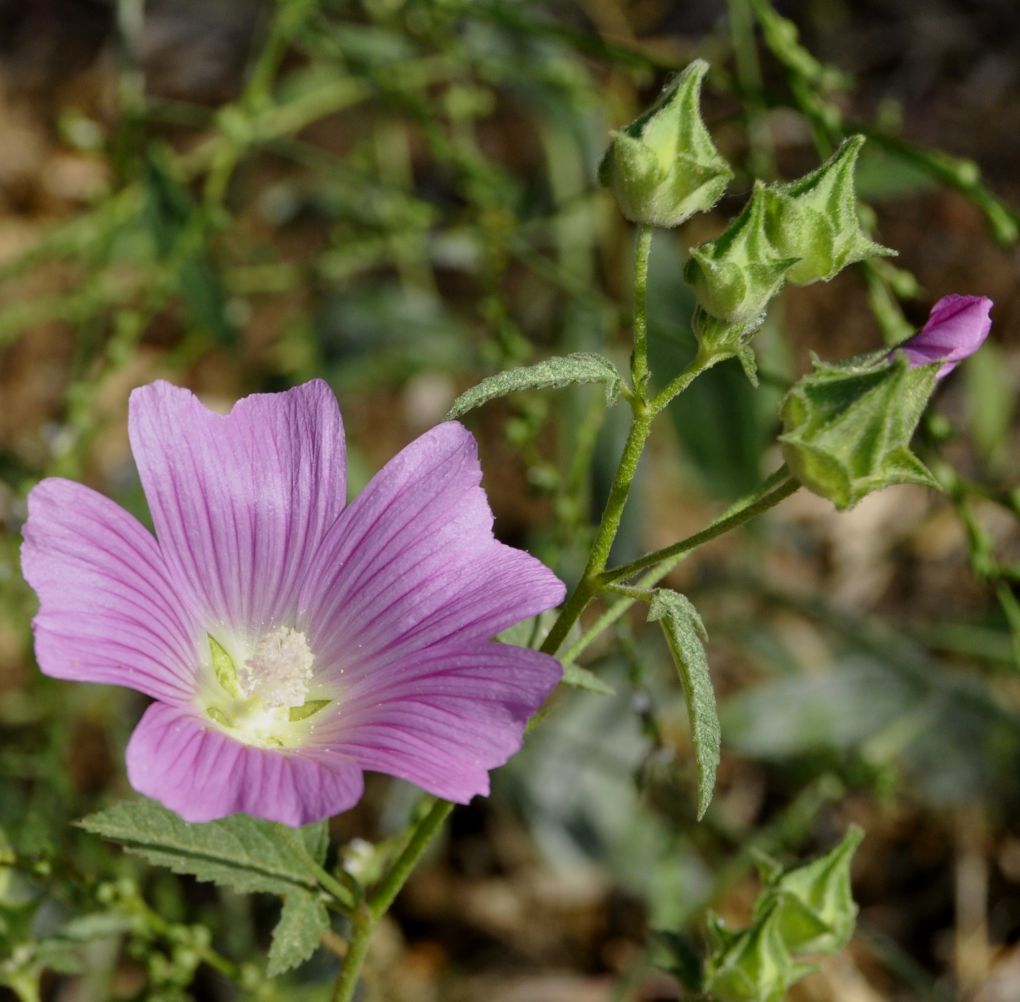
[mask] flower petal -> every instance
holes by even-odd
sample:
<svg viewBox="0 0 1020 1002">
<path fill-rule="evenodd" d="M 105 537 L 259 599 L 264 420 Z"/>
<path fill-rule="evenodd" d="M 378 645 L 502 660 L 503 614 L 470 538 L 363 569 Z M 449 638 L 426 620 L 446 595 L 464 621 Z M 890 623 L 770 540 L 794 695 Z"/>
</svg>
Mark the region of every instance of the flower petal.
<svg viewBox="0 0 1020 1002">
<path fill-rule="evenodd" d="M 940 361 L 944 362 L 938 373 L 939 380 L 955 368 L 958 363 L 973 354 L 985 340 L 991 328 L 990 311 L 994 303 L 986 297 L 953 294 L 945 296 L 935 304 L 922 330 L 898 347 L 907 355 L 910 365 L 916 367 Z"/>
<path fill-rule="evenodd" d="M 21 559 L 24 576 L 40 598 L 40 609 L 34 620 L 36 658 L 43 672 L 58 678 L 123 685 L 172 704 L 189 699 L 198 662 L 195 616 L 175 592 L 155 539 L 137 520 L 109 499 L 79 484 L 51 477 L 40 482 L 29 495 Z"/>
<path fill-rule="evenodd" d="M 131 737 L 126 754 L 128 779 L 135 790 L 158 801 L 190 822 L 204 822 L 241 812 L 295 827 L 319 821 L 352 807 L 360 798 L 363 787 L 361 769 L 351 761 L 334 755 L 311 757 L 295 752 L 242 745 L 186 709 L 155 703 L 148 708 Z"/>
<path fill-rule="evenodd" d="M 507 627 L 559 603 L 565 587 L 546 567 L 526 553 L 498 543 L 492 535 L 492 516 L 481 482 L 475 440 L 463 426 L 452 422 L 440 425 L 411 443 L 379 472 L 327 533 L 303 590 L 300 604 L 311 644 L 325 669 L 355 675 L 365 663 L 378 667 L 381 656 L 396 658 L 447 640 L 489 639 Z"/>
<path fill-rule="evenodd" d="M 254 395 L 241 399 L 226 417 L 208 411 L 191 392 L 160 381 L 132 392 L 129 427 L 132 446 L 163 553 L 176 579 L 195 596 L 209 617 L 234 627 L 262 628 L 291 616 L 298 588 L 323 534 L 343 508 L 345 491 L 345 453 L 342 425 L 335 397 L 328 385 L 319 379 L 283 393 Z"/>
<path fill-rule="evenodd" d="M 339 715 L 315 732 L 314 742 L 355 760 L 362 768 L 388 773 L 416 783 L 437 796 L 464 803 L 477 794 L 489 793 L 488 771 L 502 764 L 520 748 L 526 723 L 557 684 L 563 670 L 556 659 L 536 651 L 494 642 L 483 642 L 467 646 L 435 648 L 365 674 L 342 695 Z"/>
</svg>

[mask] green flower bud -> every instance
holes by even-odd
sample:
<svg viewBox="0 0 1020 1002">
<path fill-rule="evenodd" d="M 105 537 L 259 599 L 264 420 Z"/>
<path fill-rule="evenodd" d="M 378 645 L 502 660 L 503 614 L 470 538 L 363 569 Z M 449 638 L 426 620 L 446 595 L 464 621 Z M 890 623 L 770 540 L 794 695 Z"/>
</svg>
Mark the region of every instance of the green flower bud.
<svg viewBox="0 0 1020 1002">
<path fill-rule="evenodd" d="M 858 826 L 851 826 L 842 840 L 828 853 L 804 865 L 788 871 L 773 882 L 761 901 L 763 913 L 774 905 L 777 931 L 788 948 L 795 953 L 814 952 L 833 953 L 844 947 L 853 934 L 857 912 L 851 893 L 850 868 L 854 853 L 863 838 L 863 832 Z"/>
<path fill-rule="evenodd" d="M 702 309 L 710 316 L 753 331 L 760 323 L 768 303 L 780 290 L 786 275 L 797 262 L 797 256 L 783 256 L 771 243 L 765 227 L 768 195 L 766 187 L 758 181 L 745 207 L 719 238 L 693 247 L 683 275 L 693 290 Z"/>
<path fill-rule="evenodd" d="M 678 226 L 696 213 L 710 209 L 722 195 L 733 175 L 727 161 L 718 153 L 702 120 L 699 107 L 701 82 L 708 69 L 706 61 L 698 60 L 687 67 L 666 91 L 658 103 L 626 127 L 613 133 L 611 143 L 600 164 L 598 172 L 600 183 L 612 189 L 623 216 L 636 223 L 666 228 Z"/>
<path fill-rule="evenodd" d="M 854 186 L 854 170 L 865 137 L 855 136 L 846 140 L 834 154 L 817 170 L 797 180 L 768 188 L 765 228 L 779 256 L 800 258 L 785 277 L 793 284 L 806 285 L 818 281 L 828 281 L 847 265 L 874 255 L 895 255 L 895 251 L 873 242 L 861 231 Z"/>
<path fill-rule="evenodd" d="M 937 482 L 908 446 L 936 382 L 939 363 L 912 368 L 905 353 L 879 352 L 833 365 L 815 359 L 815 369 L 792 386 L 779 411 L 785 432 L 780 437 L 785 459 L 793 475 L 806 487 L 833 502 L 839 510 L 849 508 L 869 493 L 893 484 L 915 483 L 937 488 Z"/>
<path fill-rule="evenodd" d="M 706 969 L 705 991 L 719 1002 L 784 1002 L 788 987 L 811 969 L 793 960 L 780 932 L 778 909 L 773 905 L 757 918 L 751 926 L 738 932 L 730 933 L 717 921 L 709 928 L 714 947 Z"/>
</svg>

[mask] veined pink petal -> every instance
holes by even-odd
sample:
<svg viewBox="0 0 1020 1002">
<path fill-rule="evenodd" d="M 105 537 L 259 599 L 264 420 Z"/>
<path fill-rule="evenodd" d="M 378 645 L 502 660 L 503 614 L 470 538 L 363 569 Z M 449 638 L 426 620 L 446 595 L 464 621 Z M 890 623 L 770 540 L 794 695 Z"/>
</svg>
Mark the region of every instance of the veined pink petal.
<svg viewBox="0 0 1020 1002">
<path fill-rule="evenodd" d="M 208 411 L 191 392 L 160 381 L 132 392 L 129 425 L 131 442 L 161 549 L 179 587 L 195 597 L 206 615 L 236 628 L 262 629 L 293 615 L 298 591 L 323 535 L 344 507 L 346 474 L 343 430 L 335 397 L 328 385 L 319 379 L 283 393 L 254 395 L 241 399 L 226 417 Z"/>
<path fill-rule="evenodd" d="M 22 567 L 25 578 L 40 598 L 40 609 L 33 621 L 37 661 L 44 672 L 59 678 L 124 685 L 170 704 L 190 699 L 198 660 L 196 645 L 204 636 L 196 627 L 195 613 L 177 594 L 155 540 L 147 530 L 118 505 L 84 486 L 52 477 L 39 483 L 28 496 L 29 516 L 23 530 Z"/>
<path fill-rule="evenodd" d="M 361 795 L 363 768 L 405 777 L 440 795 L 463 801 L 488 790 L 488 773 L 519 748 L 526 722 L 561 676 L 558 661 L 539 653 L 490 641 L 500 631 L 561 601 L 564 585 L 538 561 L 495 540 L 473 439 L 462 426 L 449 422 L 418 438 L 389 463 L 344 511 L 345 461 L 341 421 L 334 396 L 321 380 L 281 394 L 246 397 L 225 417 L 208 412 L 191 393 L 160 382 L 133 393 L 130 436 L 157 531 L 156 539 L 118 506 L 85 488 L 63 481 L 45 481 L 32 492 L 23 553 L 24 572 L 42 601 L 35 625 L 40 665 L 60 677 L 125 684 L 155 697 L 127 747 L 131 785 L 194 822 L 241 812 L 298 826 L 349 809 Z M 241 692 L 214 688 L 206 633 L 220 621 L 247 671 Z M 286 709 L 320 697 L 334 702 L 313 717 L 292 720 Z"/>
<path fill-rule="evenodd" d="M 497 543 L 492 534 L 492 515 L 481 484 L 475 439 L 461 425 L 451 422 L 436 427 L 410 444 L 379 472 L 328 531 L 303 588 L 300 605 L 312 645 L 320 659 L 320 671 L 343 671 L 346 677 L 356 676 L 367 666 L 397 659 L 456 637 L 458 642 L 489 639 L 510 625 L 558 604 L 565 587 L 546 567 L 526 553 Z"/>
<path fill-rule="evenodd" d="M 126 754 L 129 781 L 136 790 L 161 802 L 189 822 L 206 822 L 240 811 L 295 827 L 316 822 L 352 807 L 360 798 L 363 787 L 361 769 L 340 755 L 310 757 L 299 751 L 260 748 L 238 743 L 187 709 L 154 702 L 147 710 L 131 737 Z"/>
<path fill-rule="evenodd" d="M 488 771 L 502 764 L 520 748 L 526 723 L 557 684 L 563 670 L 556 659 L 535 651 L 485 640 L 471 645 L 441 645 L 365 673 L 343 692 L 339 714 L 314 732 L 313 747 L 325 747 L 357 762 L 362 768 L 388 773 L 416 783 L 433 794 L 462 803 L 489 791 Z"/>
</svg>

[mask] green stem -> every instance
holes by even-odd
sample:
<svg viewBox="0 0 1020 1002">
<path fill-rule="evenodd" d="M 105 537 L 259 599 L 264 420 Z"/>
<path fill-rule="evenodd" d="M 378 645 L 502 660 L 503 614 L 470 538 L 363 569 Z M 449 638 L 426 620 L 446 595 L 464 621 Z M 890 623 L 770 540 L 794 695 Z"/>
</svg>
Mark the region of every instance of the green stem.
<svg viewBox="0 0 1020 1002">
<path fill-rule="evenodd" d="M 638 598 L 636 594 L 626 594 L 607 609 L 561 657 L 565 665 L 573 663 L 594 640 L 622 617 Z M 722 522 L 743 511 L 784 481 L 787 475 L 786 467 L 781 467 L 764 481 L 752 492 L 736 502 L 720 516 L 717 522 Z M 683 549 L 674 555 L 665 559 L 639 580 L 636 591 L 646 591 L 651 589 L 685 558 L 690 549 Z"/>
<path fill-rule="evenodd" d="M 360 971 L 367 953 L 375 926 L 370 910 L 365 906 L 361 906 L 352 917 L 352 933 L 348 942 L 348 950 L 343 959 L 339 976 L 335 984 L 332 995 L 332 1002 L 352 1002 L 358 984 Z"/>
<path fill-rule="evenodd" d="M 728 356 L 724 354 L 703 355 L 699 354 L 693 362 L 647 404 L 642 397 L 635 397 L 631 402 L 635 416 L 594 542 L 589 560 L 578 586 L 568 599 L 541 647 L 544 653 L 555 654 L 589 602 L 603 587 L 622 576 L 613 571 L 610 578 L 603 573 L 616 535 L 634 476 L 655 416 L 699 375 Z M 668 558 L 664 550 L 645 558 L 646 566 Z M 689 548 L 699 545 L 705 540 L 697 539 Z M 567 660 L 573 660 L 568 652 Z"/>
<path fill-rule="evenodd" d="M 352 917 L 353 928 L 348 950 L 332 995 L 332 1002 L 351 1002 L 358 983 L 359 975 L 374 931 L 433 839 L 439 833 L 454 804 L 438 799 L 416 825 L 404 849 L 390 868 L 368 903 L 357 909 Z"/>
<path fill-rule="evenodd" d="M 710 350 L 706 354 L 700 349 L 692 363 L 667 384 L 649 403 L 649 407 L 653 416 L 659 413 L 678 395 L 682 392 L 699 376 L 720 362 L 733 357 L 731 352 Z"/>
<path fill-rule="evenodd" d="M 638 231 L 635 250 L 633 322 L 633 350 L 631 360 L 632 383 L 635 393 L 640 397 L 644 397 L 644 390 L 649 376 L 647 342 L 647 288 L 649 259 L 654 230 L 653 226 L 641 225 Z"/>
<path fill-rule="evenodd" d="M 296 831 L 281 824 L 276 826 L 277 835 L 287 848 L 302 864 L 313 878 L 347 911 L 354 909 L 356 902 L 352 890 L 342 884 L 320 864 L 312 856 Z"/>
<path fill-rule="evenodd" d="M 635 247 L 633 314 L 632 326 L 634 342 L 631 360 L 633 393 L 629 400 L 633 414 L 633 419 L 585 569 L 578 584 L 567 600 L 541 647 L 544 653 L 555 654 L 591 599 L 598 591 L 597 577 L 604 569 L 617 534 L 627 500 L 656 412 L 647 405 L 646 386 L 649 375 L 647 348 L 647 284 L 650 253 L 654 228 L 642 225 L 638 231 Z"/>
<path fill-rule="evenodd" d="M 692 550 L 744 523 L 777 504 L 795 492 L 800 486 L 799 482 L 788 476 L 785 465 L 765 483 L 772 484 L 778 480 L 778 486 L 759 496 L 750 503 L 731 512 L 712 523 L 704 529 L 672 545 L 656 551 L 628 564 L 600 573 L 596 584 L 601 588 L 619 580 L 629 578 L 641 571 L 671 559 L 682 557 Z"/>
<path fill-rule="evenodd" d="M 594 540 L 587 565 L 579 583 L 567 601 L 541 647 L 542 652 L 553 654 L 558 650 L 570 630 L 598 589 L 597 579 L 605 567 L 622 518 L 623 512 L 636 471 L 648 437 L 653 416 L 643 401 L 636 397 L 632 402 L 634 417 L 607 502 Z"/>
</svg>

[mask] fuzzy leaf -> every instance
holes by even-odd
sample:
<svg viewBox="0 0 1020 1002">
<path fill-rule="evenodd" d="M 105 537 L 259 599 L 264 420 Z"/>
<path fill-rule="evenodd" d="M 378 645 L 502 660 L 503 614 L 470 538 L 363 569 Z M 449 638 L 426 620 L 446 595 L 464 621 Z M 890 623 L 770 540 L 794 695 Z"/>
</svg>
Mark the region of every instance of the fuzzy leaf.
<svg viewBox="0 0 1020 1002">
<path fill-rule="evenodd" d="M 85 830 L 119 843 L 129 852 L 180 874 L 186 874 L 244 892 L 257 891 L 288 895 L 294 889 L 310 891 L 317 885 L 307 866 L 277 834 L 273 823 L 237 813 L 221 820 L 199 824 L 189 823 L 154 801 L 142 799 L 124 802 L 90 815 L 77 823 Z M 321 851 L 322 833 L 318 830 L 310 834 L 302 830 L 301 835 L 310 853 Z"/>
<path fill-rule="evenodd" d="M 323 903 L 316 894 L 296 889 L 288 893 L 284 901 L 280 919 L 272 932 L 272 940 L 268 955 L 267 974 L 273 978 L 299 965 L 311 957 L 320 944 L 322 935 L 329 929 L 329 915 Z"/>
<path fill-rule="evenodd" d="M 648 620 L 660 622 L 683 686 L 687 705 L 698 775 L 698 820 L 703 817 L 711 800 L 720 753 L 721 734 L 715 698 L 703 645 L 707 638 L 705 627 L 695 607 L 685 596 L 667 589 L 656 589 L 649 607 Z"/>
<path fill-rule="evenodd" d="M 314 824 L 306 825 L 298 830 L 306 850 L 313 861 L 319 865 L 324 864 L 329 845 L 329 837 L 328 824 L 325 820 Z"/>
<path fill-rule="evenodd" d="M 618 396 L 622 381 L 618 369 L 607 359 L 592 353 L 575 353 L 570 355 L 551 358 L 530 366 L 513 369 L 488 377 L 458 397 L 447 414 L 447 419 L 456 419 L 467 412 L 492 400 L 520 390 L 556 388 L 585 383 L 604 383 L 607 403 L 613 404 Z"/>
</svg>

